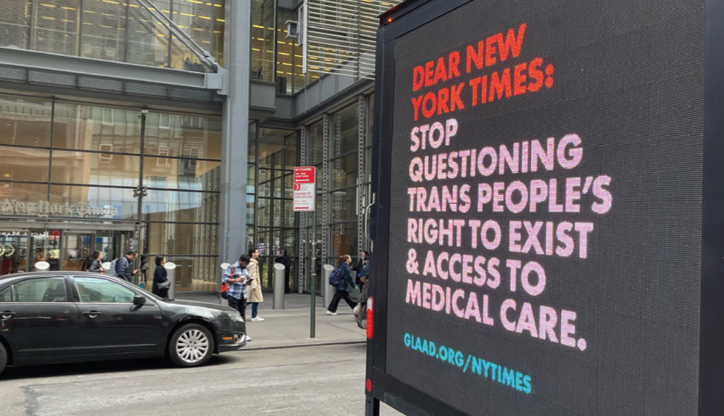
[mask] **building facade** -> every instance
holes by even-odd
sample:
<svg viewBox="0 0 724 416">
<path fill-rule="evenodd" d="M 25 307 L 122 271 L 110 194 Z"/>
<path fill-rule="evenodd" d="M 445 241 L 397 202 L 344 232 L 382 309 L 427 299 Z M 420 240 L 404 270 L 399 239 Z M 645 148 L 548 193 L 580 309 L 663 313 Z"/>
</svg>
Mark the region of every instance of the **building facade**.
<svg viewBox="0 0 724 416">
<path fill-rule="evenodd" d="M 223 1 L 169 0 L 9 0 L 0 24 L 0 274 L 31 270 L 37 261 L 47 261 L 55 270 L 80 270 L 86 255 L 98 249 L 108 261 L 129 250 L 137 250 L 147 261 L 138 263 L 146 278 L 153 276 L 153 257 L 160 254 L 177 264 L 177 291 L 216 291 L 223 262 L 235 260 L 250 244 L 260 247 L 264 287 L 271 288 L 271 265 L 282 248 L 292 257 L 292 290 L 309 291 L 309 260 L 316 255 L 318 267 L 345 253 L 355 256 L 367 248 L 365 209 L 371 201 L 369 193 L 373 81 L 364 64 L 369 57 L 360 40 L 374 41 L 374 17 L 395 3 L 262 0 Z M 317 212 L 297 215 L 292 210 L 292 171 L 295 166 L 317 166 Z M 288 35 L 286 22 L 299 20 L 303 13 L 308 13 L 309 36 L 306 44 Z M 317 236 L 310 235 L 315 220 Z"/>
</svg>

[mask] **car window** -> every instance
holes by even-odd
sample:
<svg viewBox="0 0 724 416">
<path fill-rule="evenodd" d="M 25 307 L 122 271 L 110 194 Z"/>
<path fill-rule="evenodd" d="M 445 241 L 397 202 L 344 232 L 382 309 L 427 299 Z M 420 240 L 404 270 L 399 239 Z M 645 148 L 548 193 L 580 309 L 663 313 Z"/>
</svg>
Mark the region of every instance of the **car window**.
<svg viewBox="0 0 724 416">
<path fill-rule="evenodd" d="M 128 289 L 117 283 L 108 280 L 95 278 L 83 277 L 76 277 L 75 280 L 80 297 L 81 302 L 90 303 L 132 303 L 135 294 L 132 290 Z"/>
<path fill-rule="evenodd" d="M 0 302 L 10 302 L 12 301 L 11 296 L 11 287 L 9 286 L 5 288 L 0 290 Z"/>
<path fill-rule="evenodd" d="M 14 302 L 67 302 L 65 286 L 63 278 L 36 278 L 22 281 L 14 284 Z"/>
</svg>

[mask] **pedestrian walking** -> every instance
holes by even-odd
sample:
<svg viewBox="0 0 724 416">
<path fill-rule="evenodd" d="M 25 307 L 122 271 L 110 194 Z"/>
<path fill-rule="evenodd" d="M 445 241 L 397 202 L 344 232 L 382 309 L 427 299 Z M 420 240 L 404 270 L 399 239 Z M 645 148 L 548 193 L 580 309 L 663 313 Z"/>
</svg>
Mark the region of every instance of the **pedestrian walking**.
<svg viewBox="0 0 724 416">
<path fill-rule="evenodd" d="M 248 268 L 251 279 L 251 291 L 249 295 L 249 301 L 252 306 L 252 321 L 264 321 L 264 319 L 258 315 L 258 304 L 264 302 L 260 277 L 258 261 L 259 253 L 258 249 L 255 247 L 249 247 L 249 253 L 250 262 Z"/>
<path fill-rule="evenodd" d="M 166 262 L 166 257 L 161 255 L 157 255 L 155 259 L 156 269 L 155 267 L 152 289 L 152 293 L 160 297 L 164 298 L 168 298 L 168 294 L 170 287 L 170 281 L 168 280 L 166 268 L 164 266 Z"/>
<path fill-rule="evenodd" d="M 250 279 L 250 275 L 247 268 L 250 262 L 250 258 L 246 255 L 241 255 L 238 261 L 228 267 L 222 279 L 222 283 L 228 283 L 228 306 L 239 311 L 244 321 L 246 321 L 245 311 L 248 296 L 247 291 L 247 283 Z M 247 335 L 246 340 L 251 342 L 251 338 Z"/>
<path fill-rule="evenodd" d="M 89 272 L 99 273 L 103 273 L 107 270 L 103 269 L 101 261 L 102 257 L 102 252 L 95 250 L 89 258 L 87 259 L 90 260 L 87 270 Z"/>
<path fill-rule="evenodd" d="M 139 270 L 132 270 L 131 262 L 135 261 L 138 256 L 137 252 L 131 250 L 127 252 L 125 256 L 118 260 L 116 264 L 116 273 L 118 277 L 132 283 L 133 276 L 137 274 Z"/>
<path fill-rule="evenodd" d="M 356 285 L 360 287 L 362 286 L 361 275 L 362 270 L 364 267 L 366 261 L 369 254 L 367 251 L 363 251 L 360 256 L 360 258 L 358 262 L 356 267 L 354 269 L 357 273 L 355 280 Z"/>
<path fill-rule="evenodd" d="M 340 262 L 338 268 L 341 269 L 341 274 L 339 282 L 336 286 L 336 292 L 328 308 L 326 313 L 330 315 L 337 315 L 337 308 L 341 299 L 343 299 L 353 311 L 357 304 L 350 297 L 348 289 L 350 286 L 354 288 L 356 287 L 355 283 L 351 276 L 350 264 L 353 261 L 349 255 L 345 255 L 340 258 Z"/>
<path fill-rule="evenodd" d="M 290 279 L 290 274 L 291 258 L 287 254 L 286 249 L 282 249 L 277 258 L 276 256 L 275 263 L 281 264 L 285 266 L 285 288 L 284 293 L 290 293 L 289 285 Z"/>
</svg>

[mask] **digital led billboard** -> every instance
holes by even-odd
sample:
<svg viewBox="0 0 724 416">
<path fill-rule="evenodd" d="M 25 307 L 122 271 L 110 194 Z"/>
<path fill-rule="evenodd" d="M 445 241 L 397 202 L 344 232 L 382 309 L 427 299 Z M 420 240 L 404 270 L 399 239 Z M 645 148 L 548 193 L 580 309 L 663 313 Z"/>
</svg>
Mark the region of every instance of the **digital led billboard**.
<svg viewBox="0 0 724 416">
<path fill-rule="evenodd" d="M 382 99 L 391 121 L 389 141 L 389 172 L 385 215 L 389 215 L 389 230 L 384 244 L 386 263 L 385 311 L 385 372 L 391 377 L 462 412 L 487 415 L 698 415 L 701 279 L 705 69 L 705 1 L 666 1 L 622 0 L 592 1 L 554 0 L 471 1 L 394 39 L 391 92 Z"/>
</svg>

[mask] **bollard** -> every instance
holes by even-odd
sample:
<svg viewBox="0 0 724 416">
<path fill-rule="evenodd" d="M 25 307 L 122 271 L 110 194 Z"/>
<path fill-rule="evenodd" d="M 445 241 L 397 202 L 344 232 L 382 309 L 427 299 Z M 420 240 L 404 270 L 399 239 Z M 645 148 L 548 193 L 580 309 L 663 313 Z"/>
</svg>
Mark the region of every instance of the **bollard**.
<svg viewBox="0 0 724 416">
<path fill-rule="evenodd" d="M 285 283 L 285 266 L 277 262 L 274 266 L 274 273 L 273 290 L 274 294 L 273 299 L 273 310 L 284 309 Z"/>
<path fill-rule="evenodd" d="M 175 299 L 175 292 L 176 280 L 175 276 L 176 264 L 172 262 L 166 262 L 163 266 L 167 271 L 167 277 L 170 284 L 168 292 L 168 299 L 173 300 Z"/>
<path fill-rule="evenodd" d="M 327 308 L 333 297 L 336 291 L 336 287 L 329 285 L 329 277 L 334 270 L 333 266 L 326 263 L 323 267 L 323 279 L 322 283 L 323 291 L 324 307 Z"/>
</svg>

